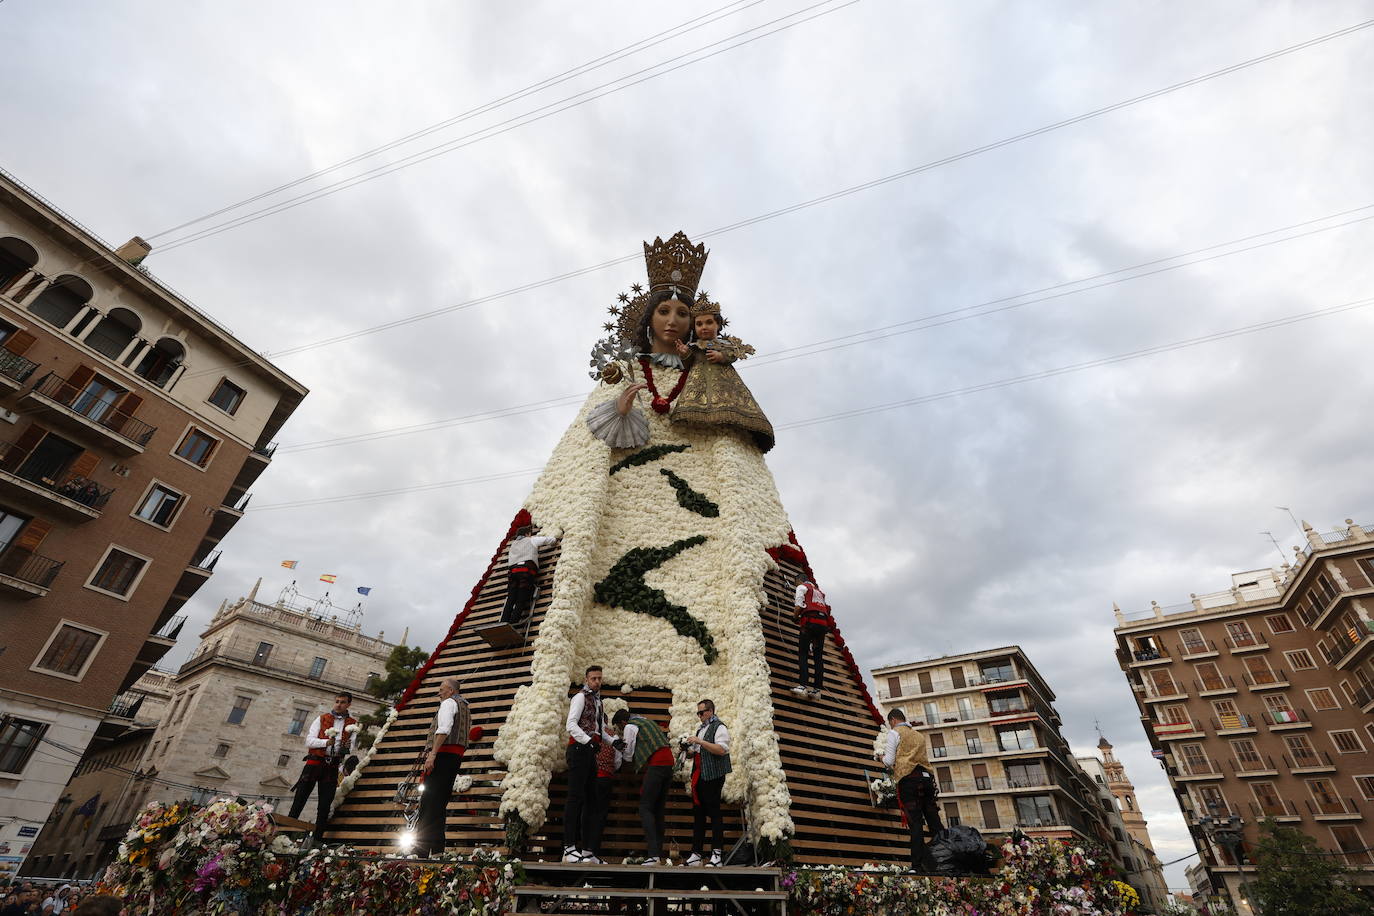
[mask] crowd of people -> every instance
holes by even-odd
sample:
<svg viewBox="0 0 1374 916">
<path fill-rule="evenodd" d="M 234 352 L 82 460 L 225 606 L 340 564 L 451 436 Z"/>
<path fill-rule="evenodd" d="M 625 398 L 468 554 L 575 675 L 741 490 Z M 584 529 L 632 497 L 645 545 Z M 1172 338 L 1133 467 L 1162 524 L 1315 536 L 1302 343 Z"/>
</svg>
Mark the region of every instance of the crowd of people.
<svg viewBox="0 0 1374 916">
<path fill-rule="evenodd" d="M 36 883 L 25 880 L 16 880 L 0 889 L 0 916 L 115 916 L 119 916 L 122 906 L 118 898 L 107 894 L 101 894 L 70 884 L 59 885 Z"/>
</svg>

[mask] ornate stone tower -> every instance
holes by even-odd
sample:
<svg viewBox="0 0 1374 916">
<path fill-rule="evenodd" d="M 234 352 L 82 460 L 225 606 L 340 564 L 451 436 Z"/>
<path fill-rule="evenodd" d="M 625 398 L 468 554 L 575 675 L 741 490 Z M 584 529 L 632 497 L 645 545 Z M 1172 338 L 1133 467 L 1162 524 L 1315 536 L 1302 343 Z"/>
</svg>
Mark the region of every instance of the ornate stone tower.
<svg viewBox="0 0 1374 916">
<path fill-rule="evenodd" d="M 1136 800 L 1133 784 L 1125 773 L 1123 764 L 1116 759 L 1112 753 L 1113 747 L 1105 737 L 1101 737 L 1098 745 L 1107 775 L 1109 789 L 1118 802 L 1126 829 L 1142 845 L 1153 850 L 1146 822 Z"/>
</svg>

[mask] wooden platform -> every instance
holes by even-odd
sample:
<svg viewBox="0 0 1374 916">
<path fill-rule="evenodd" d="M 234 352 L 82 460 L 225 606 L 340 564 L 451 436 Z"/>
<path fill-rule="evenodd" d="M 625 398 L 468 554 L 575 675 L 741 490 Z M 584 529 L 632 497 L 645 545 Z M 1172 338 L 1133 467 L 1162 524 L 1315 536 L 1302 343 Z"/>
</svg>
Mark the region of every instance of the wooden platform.
<svg viewBox="0 0 1374 916">
<path fill-rule="evenodd" d="M 775 868 L 646 867 L 621 865 L 585 866 L 570 864 L 525 863 L 526 883 L 516 887 L 516 913 L 538 913 L 546 915 L 639 912 L 651 916 L 662 913 L 687 912 L 786 916 L 788 892 L 781 886 L 782 870 Z"/>
<path fill-rule="evenodd" d="M 874 766 L 870 753 L 878 725 L 861 693 L 858 675 L 849 670 L 832 638 L 827 640 L 825 696 L 817 700 L 790 692 L 797 682 L 797 629 L 792 620 L 792 580 L 799 568 L 787 561 L 764 581 L 771 604 L 762 610 L 778 740 L 792 798 L 791 814 L 797 829 L 792 843 L 799 863 L 857 866 L 866 862 L 906 861 L 910 851 L 896 811 L 872 808 L 863 771 Z M 492 759 L 490 748 L 518 686 L 529 682 L 532 648 L 548 604 L 559 549 L 545 550 L 529 639 L 509 647 L 492 647 L 477 632 L 498 623 L 506 595 L 504 545 L 500 561 L 483 584 L 468 619 L 444 648 L 412 702 L 400 714 L 355 787 L 333 817 L 326 839 L 381 851 L 393 850 L 403 823 L 392 797 L 423 743 L 437 707 L 437 685 L 444 676 L 458 676 L 471 706 L 473 724 L 483 726 L 487 736 L 467 753 L 460 773 L 474 779 L 472 790 L 450 802 L 447 835 L 450 850 L 468 854 L 479 844 L 504 849 L 504 826 L 497 812 L 504 769 Z M 631 772 L 617 778 L 603 844 L 607 861 L 645 853 L 638 816 L 638 777 Z M 550 788 L 549 823 L 531 835 L 527 859 L 561 859 L 561 816 L 567 784 L 557 776 Z M 690 848 L 692 816 L 689 795 L 676 785 L 670 796 L 665 825 L 665 851 L 679 861 Z M 664 722 L 671 697 L 667 690 L 643 687 L 626 696 L 633 710 Z M 741 827 L 739 810 L 726 806 L 727 843 L 735 843 Z M 837 619 L 843 622 L 843 608 L 836 608 Z"/>
</svg>

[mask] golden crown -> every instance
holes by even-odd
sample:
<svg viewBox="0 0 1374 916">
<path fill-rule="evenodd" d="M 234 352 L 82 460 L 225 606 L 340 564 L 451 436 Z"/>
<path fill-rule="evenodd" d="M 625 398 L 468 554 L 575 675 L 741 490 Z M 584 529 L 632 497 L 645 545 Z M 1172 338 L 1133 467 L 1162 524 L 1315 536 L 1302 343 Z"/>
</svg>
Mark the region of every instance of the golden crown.
<svg viewBox="0 0 1374 916">
<path fill-rule="evenodd" d="M 683 293 L 683 301 L 690 301 L 695 294 L 709 254 L 703 243 L 694 247 L 683 231 L 677 231 L 666 243 L 658 236 L 652 244 L 645 242 L 644 249 L 650 292 L 673 286 Z"/>
<path fill-rule="evenodd" d="M 721 314 L 721 308 L 719 303 L 711 300 L 708 294 L 703 291 L 697 295 L 696 301 L 690 306 L 690 314 L 694 317 L 707 314 L 714 315 L 720 327 L 724 327 L 729 323 Z"/>
</svg>

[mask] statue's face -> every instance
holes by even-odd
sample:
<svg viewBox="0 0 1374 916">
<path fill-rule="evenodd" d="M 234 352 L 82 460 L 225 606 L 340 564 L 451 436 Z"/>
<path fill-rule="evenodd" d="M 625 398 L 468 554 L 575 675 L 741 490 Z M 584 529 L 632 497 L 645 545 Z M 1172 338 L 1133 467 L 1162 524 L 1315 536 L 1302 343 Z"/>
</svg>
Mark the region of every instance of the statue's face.
<svg viewBox="0 0 1374 916">
<path fill-rule="evenodd" d="M 674 353 L 676 343 L 684 338 L 691 323 L 691 316 L 687 305 L 674 299 L 670 299 L 659 303 L 655 308 L 650 321 L 652 352 Z"/>
<path fill-rule="evenodd" d="M 711 314 L 698 315 L 694 319 L 694 330 L 697 338 L 701 340 L 715 340 L 718 334 L 719 328 L 716 317 Z"/>
</svg>

